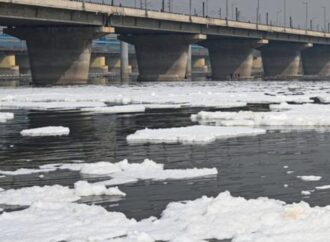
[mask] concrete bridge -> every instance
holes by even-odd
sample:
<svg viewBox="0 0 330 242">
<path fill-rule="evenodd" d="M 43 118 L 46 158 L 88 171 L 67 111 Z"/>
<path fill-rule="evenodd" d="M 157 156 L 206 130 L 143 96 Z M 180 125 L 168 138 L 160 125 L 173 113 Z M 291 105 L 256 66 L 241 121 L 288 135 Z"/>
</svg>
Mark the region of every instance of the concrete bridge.
<svg viewBox="0 0 330 242">
<path fill-rule="evenodd" d="M 77 84 L 86 82 L 90 60 L 92 39 L 111 33 L 120 34 L 119 39 L 135 46 L 139 70 L 139 81 L 169 81 L 182 80 L 189 76 L 189 59 L 191 55 L 190 47 L 192 43 L 197 43 L 208 48 L 211 62 L 213 80 L 234 79 L 251 79 L 252 61 L 252 54 L 255 49 L 260 49 L 263 62 L 265 77 L 293 77 L 298 76 L 300 63 L 302 63 L 304 75 L 311 75 L 326 77 L 330 75 L 330 33 L 231 21 L 224 19 L 217 19 L 145 10 L 66 0 L 0 0 L 0 22 L 7 27 L 6 33 L 27 41 L 33 79 L 34 83 L 42 85 L 53 84 Z M 125 76 L 127 65 L 127 46 L 122 42 L 122 76 Z"/>
<path fill-rule="evenodd" d="M 101 74 L 98 76 L 107 75 L 112 75 L 117 81 L 120 77 L 121 57 L 120 48 L 120 42 L 115 35 L 110 35 L 93 41 L 89 72 L 90 75 Z M 13 78 L 17 77 L 20 75 L 27 75 L 31 73 L 26 43 L 25 41 L 4 34 L 0 34 L 0 76 L 4 77 L 9 75 Z M 191 62 L 192 75 L 195 79 L 201 77 L 206 77 L 209 75 L 208 60 L 208 50 L 198 45 L 192 45 Z M 129 64 L 128 69 L 131 70 L 131 75 L 135 76 L 138 72 L 138 67 L 136 58 L 135 49 L 133 46 L 129 46 L 128 55 Z"/>
</svg>

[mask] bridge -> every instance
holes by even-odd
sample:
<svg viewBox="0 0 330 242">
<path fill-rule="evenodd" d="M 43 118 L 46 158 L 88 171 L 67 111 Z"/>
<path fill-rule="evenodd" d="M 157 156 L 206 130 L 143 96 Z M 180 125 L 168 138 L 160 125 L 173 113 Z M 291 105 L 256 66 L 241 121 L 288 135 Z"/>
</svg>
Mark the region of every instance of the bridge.
<svg viewBox="0 0 330 242">
<path fill-rule="evenodd" d="M 161 12 L 145 9 L 138 9 L 79 1 L 59 0 L 0 0 L 0 21 L 6 28 L 5 33 L 26 40 L 30 61 L 33 80 L 35 84 L 43 85 L 52 84 L 69 84 L 86 83 L 91 53 L 92 40 L 110 33 L 115 33 L 119 35 L 119 39 L 135 46 L 139 70 L 139 81 L 167 81 L 184 80 L 187 76 L 187 68 L 191 50 L 190 46 L 195 43 L 208 48 L 211 62 L 212 76 L 213 80 L 234 79 L 250 79 L 253 59 L 252 54 L 255 49 L 259 49 L 263 60 L 264 76 L 269 77 L 294 77 L 299 75 L 300 62 L 302 63 L 304 75 L 308 75 L 324 77 L 330 76 L 330 33 L 267 25 L 258 23 L 249 23 L 204 17 Z M 127 59 L 127 46 L 122 42 L 122 60 Z M 127 61 L 123 61 L 122 74 L 126 74 Z"/>
<path fill-rule="evenodd" d="M 116 80 L 120 79 L 120 69 L 121 65 L 120 52 L 120 41 L 118 40 L 116 35 L 110 35 L 93 41 L 92 46 L 92 53 L 90 63 L 89 74 L 101 77 L 102 75 L 111 76 Z M 23 75 L 29 77 L 31 72 L 27 50 L 26 42 L 5 34 L 0 34 L 0 77 L 6 78 L 10 76 L 12 80 Z M 203 47 L 196 45 L 192 45 L 191 60 L 192 78 L 197 79 L 202 77 L 206 78 L 209 74 L 209 69 L 207 65 L 208 59 L 208 51 Z M 138 73 L 138 69 L 135 52 L 135 48 L 129 46 L 128 56 L 129 62 L 130 77 L 134 76 Z"/>
</svg>

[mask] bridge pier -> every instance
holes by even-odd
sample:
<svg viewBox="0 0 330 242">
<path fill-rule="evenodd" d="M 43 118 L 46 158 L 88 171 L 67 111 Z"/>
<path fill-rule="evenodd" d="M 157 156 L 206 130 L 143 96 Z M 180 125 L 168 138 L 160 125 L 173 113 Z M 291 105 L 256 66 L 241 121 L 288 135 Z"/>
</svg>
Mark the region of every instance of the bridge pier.
<svg viewBox="0 0 330 242">
<path fill-rule="evenodd" d="M 108 73 L 108 69 L 109 69 L 107 65 L 106 64 L 106 60 L 105 56 L 99 55 L 92 55 L 91 58 L 90 66 L 89 71 L 90 73 L 99 74 L 104 74 Z"/>
<path fill-rule="evenodd" d="M 129 65 L 129 48 L 128 43 L 124 42 L 125 41 L 120 41 L 120 77 L 122 82 L 126 82 L 129 81 L 131 70 L 130 72 Z"/>
<path fill-rule="evenodd" d="M 318 45 L 304 50 L 303 50 L 301 54 L 302 58 L 302 63 L 303 67 L 304 75 L 313 75 L 321 77 L 330 77 L 330 47 L 328 46 L 322 45 Z"/>
<path fill-rule="evenodd" d="M 30 63 L 32 76 L 33 85 L 55 85 L 78 84 L 85 84 L 87 83 L 91 54 L 92 40 L 106 34 L 113 32 L 113 28 L 97 27 L 18 27 L 5 29 L 5 33 L 12 35 L 18 38 L 26 40 L 27 44 Z"/>
<path fill-rule="evenodd" d="M 120 71 L 120 56 L 117 54 L 109 54 L 108 56 L 107 54 L 106 61 L 106 66 L 107 64 L 110 72 L 118 73 L 119 75 Z"/>
<path fill-rule="evenodd" d="M 136 54 L 139 71 L 138 81 L 181 81 L 187 79 L 187 71 L 189 48 L 190 44 L 206 39 L 206 35 L 164 34 L 151 34 L 149 35 L 131 35 L 129 36 L 121 35 L 120 39 L 131 44 L 135 45 Z"/>
<path fill-rule="evenodd" d="M 0 54 L 0 75 L 19 75 L 19 68 L 16 64 L 16 59 L 14 54 Z"/>
<path fill-rule="evenodd" d="M 300 65 L 301 59 L 301 51 L 306 48 L 310 47 L 309 44 L 300 43 L 278 42 L 272 42 L 267 45 L 260 48 L 262 58 L 264 73 L 265 78 L 290 78 L 299 76 Z"/>
<path fill-rule="evenodd" d="M 19 70 L 20 74 L 29 74 L 31 73 L 30 69 L 29 58 L 27 54 L 25 53 L 21 53 L 23 54 L 16 54 L 16 64 L 19 66 Z"/>
<path fill-rule="evenodd" d="M 253 64 L 253 53 L 254 49 L 269 42 L 266 40 L 245 39 L 233 38 L 227 38 L 218 38 L 210 39 L 202 43 L 203 46 L 209 49 L 209 54 L 211 63 L 212 75 L 212 80 L 238 80 L 251 79 L 252 68 Z"/>
<path fill-rule="evenodd" d="M 192 60 L 192 67 L 193 71 L 202 72 L 208 72 L 208 66 L 207 66 L 205 58 L 203 57 L 196 56 L 195 58 L 193 55 Z"/>
</svg>

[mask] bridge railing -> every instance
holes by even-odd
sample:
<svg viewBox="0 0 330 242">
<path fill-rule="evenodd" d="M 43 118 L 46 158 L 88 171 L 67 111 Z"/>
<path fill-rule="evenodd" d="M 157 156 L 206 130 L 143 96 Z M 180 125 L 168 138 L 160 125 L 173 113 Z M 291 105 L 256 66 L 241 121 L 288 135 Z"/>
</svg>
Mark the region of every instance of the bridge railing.
<svg viewBox="0 0 330 242">
<path fill-rule="evenodd" d="M 184 15 L 189 16 L 197 16 L 202 17 L 220 19 L 225 20 L 227 19 L 220 16 L 219 13 L 220 9 L 213 9 L 210 11 L 208 11 L 207 1 L 201 1 L 200 8 L 198 9 L 190 7 L 187 13 L 187 8 L 191 0 L 180 0 L 176 1 L 174 6 L 173 0 L 158 0 L 155 5 L 155 1 L 145 0 L 133 0 L 129 1 L 115 0 L 67 0 L 70 1 L 90 3 L 100 4 L 110 6 L 119 6 L 127 8 L 140 9 L 151 11 L 165 12 Z M 263 25 L 268 25 L 274 27 L 278 27 L 290 29 L 296 29 L 309 31 L 313 31 L 330 32 L 330 22 L 327 29 L 317 28 L 320 25 L 310 26 L 307 30 L 305 26 L 300 26 L 298 23 L 294 26 L 292 22 L 289 26 L 285 26 L 267 21 L 262 22 L 260 21 L 257 23 L 248 19 L 240 17 L 236 17 L 232 16 L 232 18 L 228 18 L 228 20 L 237 22 L 242 23 L 251 23 Z M 178 3 L 180 5 L 178 8 Z"/>
</svg>

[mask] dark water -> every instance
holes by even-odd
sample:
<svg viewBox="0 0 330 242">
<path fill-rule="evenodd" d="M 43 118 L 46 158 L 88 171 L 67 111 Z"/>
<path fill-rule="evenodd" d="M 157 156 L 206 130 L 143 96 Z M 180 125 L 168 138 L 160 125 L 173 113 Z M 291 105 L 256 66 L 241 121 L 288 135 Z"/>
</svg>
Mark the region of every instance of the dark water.
<svg viewBox="0 0 330 242">
<path fill-rule="evenodd" d="M 228 190 L 235 196 L 242 196 L 246 198 L 256 198 L 262 196 L 279 199 L 290 203 L 304 200 L 313 205 L 326 205 L 330 203 L 330 194 L 328 190 L 314 192 L 309 199 L 301 195 L 301 190 L 310 190 L 317 186 L 330 184 L 330 132 L 298 131 L 287 132 L 273 131 L 261 136 L 220 140 L 208 145 L 171 145 L 167 144 L 147 145 L 127 145 L 126 136 L 146 127 L 151 128 L 177 127 L 191 125 L 190 115 L 200 110 L 185 109 L 183 110 L 155 110 L 144 113 L 128 115 L 90 114 L 78 112 L 30 111 L 14 111 L 16 119 L 0 125 L 0 170 L 14 170 L 20 168 L 33 168 L 43 164 L 72 162 L 79 159 L 88 162 L 106 161 L 117 162 L 123 159 L 127 159 L 131 162 L 141 162 L 147 158 L 164 164 L 168 168 L 217 167 L 220 173 L 217 178 L 180 181 L 154 182 L 148 181 L 119 186 L 121 190 L 127 193 L 127 197 L 120 201 L 99 197 L 87 201 L 100 204 L 110 210 L 124 212 L 127 216 L 139 219 L 153 215 L 159 216 L 168 203 L 172 201 L 189 200 L 198 198 L 204 195 L 215 196 L 221 192 Z M 47 185 L 58 184 L 72 186 L 74 182 L 83 179 L 77 172 L 65 171 L 58 171 L 50 173 L 46 173 L 44 178 L 40 178 L 38 174 L 0 178 L 0 187 L 5 189 L 36 185 Z M 70 136 L 64 137 L 42 138 L 23 138 L 18 134 L 22 129 L 40 127 L 49 125 L 60 125 L 69 127 L 71 131 Z M 318 182 L 304 182 L 296 178 L 297 175 L 319 175 L 324 178 Z M 283 166 L 288 166 L 294 173 L 289 176 Z M 286 189 L 283 184 L 289 184 Z"/>
</svg>

